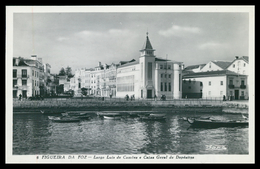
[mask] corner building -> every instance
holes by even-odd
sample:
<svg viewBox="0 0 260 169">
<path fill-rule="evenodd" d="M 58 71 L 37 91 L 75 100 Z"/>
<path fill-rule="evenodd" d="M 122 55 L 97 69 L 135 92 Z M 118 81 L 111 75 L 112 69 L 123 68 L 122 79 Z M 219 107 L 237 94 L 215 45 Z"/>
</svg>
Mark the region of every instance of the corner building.
<svg viewBox="0 0 260 169">
<path fill-rule="evenodd" d="M 118 67 L 117 72 L 116 88 L 117 92 L 117 97 L 124 97 L 127 95 L 133 95 L 137 98 L 154 98 L 156 94 L 158 98 L 162 95 L 166 95 L 166 99 L 174 99 L 181 98 L 182 94 L 182 75 L 183 63 L 159 58 L 154 55 L 155 48 L 154 50 L 152 46 L 147 33 L 146 39 L 142 49 L 140 51 L 140 55 L 139 59 L 125 64 Z"/>
</svg>

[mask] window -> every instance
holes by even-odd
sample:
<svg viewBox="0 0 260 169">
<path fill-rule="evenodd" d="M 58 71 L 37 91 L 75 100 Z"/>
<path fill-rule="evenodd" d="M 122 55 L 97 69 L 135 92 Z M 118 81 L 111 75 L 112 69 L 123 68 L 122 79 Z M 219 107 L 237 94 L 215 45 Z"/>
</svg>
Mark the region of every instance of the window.
<svg viewBox="0 0 260 169">
<path fill-rule="evenodd" d="M 183 80 L 183 83 L 186 83 L 186 80 Z"/>
<path fill-rule="evenodd" d="M 244 91 L 241 91 L 241 96 L 244 96 Z"/>
<path fill-rule="evenodd" d="M 169 78 L 171 78 L 171 74 L 169 74 Z"/>
<path fill-rule="evenodd" d="M 34 85 L 34 80 L 32 80 L 32 85 Z"/>
<path fill-rule="evenodd" d="M 34 70 L 32 70 L 32 76 L 34 76 Z"/>
<path fill-rule="evenodd" d="M 171 91 L 171 83 L 169 83 L 169 91 Z"/>
<path fill-rule="evenodd" d="M 163 78 L 163 74 L 161 74 L 161 78 Z"/>
<path fill-rule="evenodd" d="M 244 67 L 246 67 L 246 63 L 244 63 Z"/>
<path fill-rule="evenodd" d="M 210 87 L 211 85 L 211 81 L 210 80 L 208 84 L 209 84 Z"/>
<path fill-rule="evenodd" d="M 17 80 L 13 80 L 13 86 L 14 88 L 17 84 Z"/>
<path fill-rule="evenodd" d="M 209 63 L 209 68 L 211 68 L 211 63 Z"/>
<path fill-rule="evenodd" d="M 152 78 L 152 71 L 153 73 L 152 68 L 152 62 L 148 62 L 148 73 L 147 71 L 148 75 L 147 74 L 148 78 L 149 79 L 151 80 Z"/>
<path fill-rule="evenodd" d="M 229 81 L 229 85 L 233 85 L 233 79 L 230 79 Z"/>
<path fill-rule="evenodd" d="M 191 79 L 189 79 L 189 83 L 191 83 Z"/>
<path fill-rule="evenodd" d="M 36 80 L 33 82 L 35 82 L 34 86 L 36 86 Z"/>
<path fill-rule="evenodd" d="M 204 83 L 200 82 L 200 86 L 203 86 L 203 84 Z"/>
<path fill-rule="evenodd" d="M 160 69 L 163 69 L 163 65 L 160 65 Z"/>
<path fill-rule="evenodd" d="M 168 65 L 168 69 L 171 69 L 171 65 Z"/>
<path fill-rule="evenodd" d="M 244 86 L 245 82 L 242 78 L 241 83 L 242 86 L 243 84 Z"/>
<path fill-rule="evenodd" d="M 191 89 L 191 86 L 189 86 L 188 89 Z"/>
<path fill-rule="evenodd" d="M 26 69 L 22 69 L 22 77 L 27 77 L 27 70 Z"/>
<path fill-rule="evenodd" d="M 167 83 L 165 81 L 165 91 L 167 91 Z"/>
<path fill-rule="evenodd" d="M 27 85 L 27 80 L 22 80 L 22 85 Z"/>
<path fill-rule="evenodd" d="M 78 83 L 78 88 L 81 88 L 81 83 Z"/>
<path fill-rule="evenodd" d="M 233 68 L 235 68 L 235 64 L 233 64 Z"/>
<path fill-rule="evenodd" d="M 223 81 L 220 81 L 220 85 L 223 85 Z"/>
<path fill-rule="evenodd" d="M 165 74 L 165 78 L 167 78 L 167 74 Z"/>
<path fill-rule="evenodd" d="M 13 69 L 13 78 L 16 78 L 17 76 L 17 70 L 15 69 Z"/>
<path fill-rule="evenodd" d="M 163 91 L 163 82 L 161 82 L 161 91 Z"/>
</svg>

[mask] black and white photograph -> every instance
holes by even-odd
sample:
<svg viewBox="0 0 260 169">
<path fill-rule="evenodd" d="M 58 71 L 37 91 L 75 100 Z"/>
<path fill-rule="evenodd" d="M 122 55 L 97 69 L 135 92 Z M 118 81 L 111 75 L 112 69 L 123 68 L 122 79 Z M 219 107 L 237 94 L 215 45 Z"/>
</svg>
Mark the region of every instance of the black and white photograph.
<svg viewBox="0 0 260 169">
<path fill-rule="evenodd" d="M 254 163 L 254 134 L 255 128 L 254 99 L 254 17 L 254 6 L 62 6 L 57 7 L 49 6 L 6 6 L 6 21 L 6 159 L 6 163 L 170 163 Z"/>
</svg>

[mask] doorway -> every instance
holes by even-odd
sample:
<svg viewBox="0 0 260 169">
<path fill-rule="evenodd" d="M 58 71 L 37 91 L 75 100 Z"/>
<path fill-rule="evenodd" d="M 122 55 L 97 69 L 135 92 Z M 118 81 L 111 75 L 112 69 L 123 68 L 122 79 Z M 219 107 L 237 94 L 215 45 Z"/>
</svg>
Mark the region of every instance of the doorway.
<svg viewBox="0 0 260 169">
<path fill-rule="evenodd" d="M 235 100 L 238 100 L 239 98 L 239 90 L 235 90 Z"/>
<path fill-rule="evenodd" d="M 152 90 L 147 90 L 147 98 L 152 98 Z"/>
</svg>

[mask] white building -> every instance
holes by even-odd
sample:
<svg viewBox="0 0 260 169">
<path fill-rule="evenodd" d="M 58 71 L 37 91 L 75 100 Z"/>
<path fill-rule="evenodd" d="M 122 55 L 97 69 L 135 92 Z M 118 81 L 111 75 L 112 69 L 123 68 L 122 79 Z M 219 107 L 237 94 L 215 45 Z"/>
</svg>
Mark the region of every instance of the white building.
<svg viewBox="0 0 260 169">
<path fill-rule="evenodd" d="M 244 99 L 248 99 L 248 82 L 247 78 L 248 72 L 248 57 L 243 56 L 242 58 L 237 57 L 233 62 L 221 61 L 211 61 L 204 66 L 199 72 L 195 73 L 186 73 L 183 77 L 183 98 L 200 98 L 219 99 L 223 99 L 223 95 L 227 99 L 229 98 L 237 100 Z"/>
<path fill-rule="evenodd" d="M 143 47 L 140 51 L 140 56 L 138 60 L 127 63 L 118 67 L 117 71 L 116 86 L 117 97 L 124 97 L 127 95 L 133 95 L 137 98 L 154 98 L 155 96 L 159 97 L 162 95 L 166 95 L 166 98 L 170 99 L 175 98 L 180 98 L 182 95 L 182 70 L 183 66 L 182 62 L 171 61 L 165 59 L 157 58 L 154 54 L 155 48 L 154 50 L 151 44 L 147 33 L 146 40 Z"/>
<path fill-rule="evenodd" d="M 17 97 L 21 94 L 23 98 L 26 98 L 32 96 L 41 95 L 45 95 L 46 83 L 44 70 L 44 66 L 41 58 L 37 58 L 37 55 L 32 55 L 30 59 L 26 59 L 21 57 L 14 57 L 13 60 L 13 98 Z M 47 65 L 49 71 L 51 65 Z"/>
</svg>

